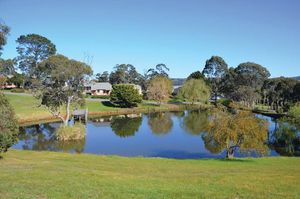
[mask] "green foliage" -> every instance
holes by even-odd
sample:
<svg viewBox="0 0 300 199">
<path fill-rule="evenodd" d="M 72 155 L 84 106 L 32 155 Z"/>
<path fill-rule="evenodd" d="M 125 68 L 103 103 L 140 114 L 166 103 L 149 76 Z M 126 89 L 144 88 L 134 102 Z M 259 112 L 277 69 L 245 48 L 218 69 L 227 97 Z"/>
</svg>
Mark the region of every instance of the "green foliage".
<svg viewBox="0 0 300 199">
<path fill-rule="evenodd" d="M 10 83 L 12 83 L 18 87 L 24 86 L 23 85 L 25 82 L 25 75 L 17 73 L 14 73 L 13 77 L 9 78 L 8 81 Z"/>
<path fill-rule="evenodd" d="M 0 22 L 0 57 L 2 54 L 3 47 L 6 43 L 7 39 L 7 35 L 9 34 L 10 30 L 10 28 L 3 23 Z"/>
<path fill-rule="evenodd" d="M 119 64 L 121 65 L 117 65 L 114 67 L 114 71 L 109 75 L 109 82 L 114 85 L 115 84 L 135 84 L 142 85 L 144 80 L 142 75 L 137 72 L 136 69 L 133 65 L 129 64 Z"/>
<path fill-rule="evenodd" d="M 203 79 L 206 77 L 199 71 L 197 71 L 192 73 L 188 76 L 187 80 L 194 79 Z"/>
<path fill-rule="evenodd" d="M 153 77 L 150 81 L 147 89 L 147 93 L 148 99 L 157 101 L 158 102 L 161 104 L 162 101 L 164 101 L 168 100 L 170 95 L 171 95 L 172 89 L 172 81 L 168 78 L 164 76 L 158 75 L 160 76 Z"/>
<path fill-rule="evenodd" d="M 85 127 L 83 124 L 79 123 L 76 123 L 72 126 L 65 126 L 63 125 L 58 128 L 55 134 L 57 139 L 60 141 L 61 141 L 80 140 L 85 138 L 86 132 Z"/>
<path fill-rule="evenodd" d="M 115 84 L 117 85 L 113 85 L 113 89 L 110 96 L 110 101 L 114 104 L 123 108 L 130 108 L 139 105 L 137 104 L 142 102 L 142 97 L 139 93 L 137 89 L 132 85 L 120 84 Z"/>
<path fill-rule="evenodd" d="M 14 69 L 16 62 L 15 64 L 15 60 L 10 59 L 4 60 L 6 59 L 1 59 L 0 57 L 0 75 L 11 75 L 15 74 L 15 67 Z"/>
<path fill-rule="evenodd" d="M 217 98 L 220 94 L 221 89 L 222 85 L 222 80 L 227 72 L 228 70 L 228 66 L 226 62 L 224 61 L 222 57 L 217 56 L 213 56 L 208 60 L 207 60 L 204 68 L 202 72 L 203 75 L 209 80 L 212 92 L 215 99 L 216 101 L 217 99 Z"/>
<path fill-rule="evenodd" d="M 300 103 L 295 104 L 294 106 L 290 107 L 289 112 L 288 110 L 288 115 L 293 117 L 294 118 L 299 120 L 300 122 Z"/>
<path fill-rule="evenodd" d="M 27 35 L 21 35 L 16 41 L 18 45 L 17 48 L 18 55 L 17 60 L 18 61 L 20 70 L 26 74 L 30 77 L 34 76 L 39 77 L 39 73 L 43 72 L 39 70 L 38 65 L 41 61 L 45 60 L 50 56 L 55 54 L 56 52 L 56 48 L 54 44 L 48 39 L 44 37 L 37 34 L 29 34 Z"/>
<path fill-rule="evenodd" d="M 168 73 L 169 69 L 165 64 L 161 63 L 162 64 L 158 64 L 153 68 L 149 69 L 146 74 L 147 78 L 148 79 L 150 80 L 155 77 L 159 76 L 163 76 L 167 78 L 169 77 Z"/>
<path fill-rule="evenodd" d="M 83 83 L 86 76 L 91 75 L 92 71 L 91 67 L 84 63 L 74 60 L 69 59 L 62 55 L 54 55 L 45 60 L 39 64 L 39 68 L 41 68 L 43 72 L 41 74 L 41 84 L 37 86 L 36 94 L 37 98 L 41 99 L 41 104 L 48 108 L 51 113 L 55 116 L 59 118 L 64 121 L 65 125 L 68 125 L 67 121 L 68 121 L 70 113 L 70 107 L 71 103 L 77 103 L 81 105 L 84 103 L 83 88 L 84 88 Z M 66 107 L 66 115 L 65 119 L 61 114 L 60 111 L 62 107 Z"/>
<path fill-rule="evenodd" d="M 229 107 L 232 102 L 232 100 L 231 99 L 221 98 L 223 99 L 219 99 L 218 102 L 219 103 L 223 105 L 224 106 Z"/>
<path fill-rule="evenodd" d="M 108 71 L 104 71 L 103 73 L 97 73 L 96 76 L 96 80 L 99 82 L 108 82 L 109 80 L 109 75 Z"/>
<path fill-rule="evenodd" d="M 180 90 L 178 96 L 181 98 L 185 99 L 186 101 L 194 103 L 195 102 L 200 102 L 207 103 L 210 97 L 210 89 L 207 85 L 203 79 L 191 79 L 186 81 Z"/>
<path fill-rule="evenodd" d="M 138 117 L 130 118 L 126 116 L 127 117 L 114 117 L 111 123 L 111 127 L 112 129 L 115 133 L 117 135 L 120 137 L 125 137 L 134 136 L 137 131 L 138 131 L 140 126 L 141 126 L 142 121 L 142 117 Z"/>
<path fill-rule="evenodd" d="M 7 99 L 1 92 L 0 94 L 0 154 L 7 151 L 7 149 L 17 142 L 18 129 L 18 125 L 14 112 Z"/>
</svg>

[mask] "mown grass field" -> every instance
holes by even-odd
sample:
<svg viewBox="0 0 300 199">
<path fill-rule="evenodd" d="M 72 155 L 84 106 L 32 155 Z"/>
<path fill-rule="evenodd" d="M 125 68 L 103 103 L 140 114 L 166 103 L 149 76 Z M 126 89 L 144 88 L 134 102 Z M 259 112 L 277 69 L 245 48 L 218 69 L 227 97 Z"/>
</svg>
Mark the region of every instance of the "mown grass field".
<svg viewBox="0 0 300 199">
<path fill-rule="evenodd" d="M 46 108 L 39 106 L 39 101 L 32 96 L 21 95 L 17 95 L 5 94 L 14 109 L 18 119 L 21 124 L 26 123 L 31 123 L 48 120 L 55 119 Z M 98 101 L 94 101 L 86 100 L 86 106 L 81 108 L 88 108 L 89 114 L 94 115 L 107 113 L 108 114 L 114 113 L 118 114 L 120 111 L 120 114 L 125 114 L 122 112 L 135 112 L 133 111 L 141 112 L 145 111 L 149 109 L 157 108 L 162 109 L 176 108 L 178 105 L 170 104 L 164 104 L 159 107 L 150 104 L 144 103 L 140 104 L 139 107 L 134 108 L 130 109 L 124 109 L 107 105 L 105 103 Z M 63 113 L 66 111 L 62 108 L 61 112 Z"/>
<path fill-rule="evenodd" d="M 72 154 L 52 152 L 38 152 L 10 150 L 0 161 L 0 198 L 84 198 L 208 198 L 300 198 L 300 159 L 279 157 L 274 158 L 242 159 L 231 161 L 213 159 L 195 160 L 181 160 L 154 158 L 129 158 L 113 156 L 102 156 L 82 154 Z"/>
</svg>

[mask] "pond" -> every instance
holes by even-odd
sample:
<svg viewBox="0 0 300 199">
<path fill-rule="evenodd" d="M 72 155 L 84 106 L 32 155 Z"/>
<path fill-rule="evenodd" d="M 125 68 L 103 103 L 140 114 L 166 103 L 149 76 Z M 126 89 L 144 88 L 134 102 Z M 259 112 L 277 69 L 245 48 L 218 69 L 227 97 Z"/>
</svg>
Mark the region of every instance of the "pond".
<svg viewBox="0 0 300 199">
<path fill-rule="evenodd" d="M 189 158 L 195 159 L 202 158 L 225 158 L 226 152 L 218 146 L 209 145 L 204 135 L 208 120 L 209 114 L 204 111 L 185 111 L 183 112 L 171 112 L 144 114 L 135 114 L 94 118 L 89 120 L 86 125 L 86 136 L 84 140 L 63 142 L 56 140 L 54 135 L 55 131 L 61 124 L 60 122 L 48 123 L 37 125 L 22 127 L 20 129 L 19 142 L 12 148 L 17 149 L 45 151 L 58 151 L 74 153 L 87 153 L 107 155 L 133 156 L 154 157 L 161 157 L 182 159 Z M 267 142 L 269 148 L 267 156 L 299 156 L 300 147 L 299 140 L 299 129 L 292 125 L 286 122 L 279 122 L 272 118 L 260 115 L 256 116 L 268 120 L 269 124 L 269 134 Z M 243 157 L 250 156 L 255 157 L 259 156 L 254 150 L 246 152 L 239 152 L 235 153 L 235 157 Z"/>
</svg>

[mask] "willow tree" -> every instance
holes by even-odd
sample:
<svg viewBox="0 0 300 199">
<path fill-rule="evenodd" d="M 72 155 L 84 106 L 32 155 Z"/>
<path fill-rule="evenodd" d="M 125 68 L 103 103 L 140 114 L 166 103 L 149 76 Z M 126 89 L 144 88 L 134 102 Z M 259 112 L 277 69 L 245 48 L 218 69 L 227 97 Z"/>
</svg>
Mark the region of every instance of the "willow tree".
<svg viewBox="0 0 300 199">
<path fill-rule="evenodd" d="M 226 150 L 227 155 L 226 157 L 230 159 L 234 157 L 234 152 L 238 149 L 242 151 L 254 150 L 258 153 L 263 154 L 267 152 L 267 147 L 264 142 L 267 141 L 268 133 L 268 124 L 265 120 L 257 118 L 252 114 L 248 112 L 241 111 L 236 114 L 232 114 L 220 111 L 216 111 L 211 115 L 207 133 L 204 135 L 204 139 L 208 142 L 207 145 L 217 145 Z"/>
<path fill-rule="evenodd" d="M 70 113 L 71 103 L 82 103 L 84 99 L 83 96 L 83 85 L 84 79 L 93 73 L 91 67 L 84 63 L 75 60 L 69 59 L 62 55 L 56 55 L 50 57 L 42 62 L 39 66 L 43 72 L 41 75 L 41 84 L 37 87 L 36 94 L 37 98 L 41 99 L 41 104 L 48 108 L 49 111 L 56 117 L 60 118 L 63 122 L 65 126 L 68 126 L 68 122 L 70 117 Z M 64 107 L 65 111 L 61 112 Z"/>
<path fill-rule="evenodd" d="M 187 81 L 186 81 L 180 90 L 178 96 L 193 104 L 196 102 L 198 102 L 207 103 L 210 97 L 210 89 L 203 79 L 191 79 Z"/>
</svg>

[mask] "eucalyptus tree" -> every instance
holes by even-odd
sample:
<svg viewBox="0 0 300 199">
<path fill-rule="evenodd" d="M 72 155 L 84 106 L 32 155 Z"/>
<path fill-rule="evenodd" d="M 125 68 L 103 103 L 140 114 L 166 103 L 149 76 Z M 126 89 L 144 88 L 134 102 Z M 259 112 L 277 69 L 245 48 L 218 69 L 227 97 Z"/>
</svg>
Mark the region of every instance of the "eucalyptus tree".
<svg viewBox="0 0 300 199">
<path fill-rule="evenodd" d="M 214 98 L 216 103 L 216 101 L 218 97 L 221 93 L 221 89 L 222 85 L 221 84 L 224 77 L 228 70 L 228 66 L 227 64 L 222 57 L 217 56 L 213 56 L 208 60 L 207 60 L 204 68 L 202 72 L 203 75 L 209 80 Z"/>
<path fill-rule="evenodd" d="M 114 71 L 111 72 L 109 76 L 109 82 L 112 84 L 140 84 L 143 78 L 143 76 L 137 72 L 136 68 L 133 65 L 129 64 L 119 64 L 114 67 Z"/>
<path fill-rule="evenodd" d="M 97 73 L 96 76 L 96 80 L 99 82 L 108 82 L 109 80 L 109 75 L 108 71 L 104 71 L 103 73 Z"/>
<path fill-rule="evenodd" d="M 169 69 L 165 64 L 161 63 L 162 64 L 158 64 L 154 67 L 156 68 L 152 68 L 148 69 L 148 70 L 146 74 L 148 80 L 149 80 L 157 76 L 163 76 L 168 78 L 170 76 L 168 75 Z"/>
<path fill-rule="evenodd" d="M 54 44 L 48 39 L 47 38 L 37 34 L 30 34 L 26 35 L 21 35 L 16 41 L 18 45 L 16 49 L 17 49 L 18 55 L 16 59 L 17 60 L 19 65 L 19 69 L 23 72 L 29 77 L 39 77 L 40 73 L 42 73 L 38 67 L 39 63 L 56 53 L 56 48 Z"/>
<path fill-rule="evenodd" d="M 194 79 L 204 79 L 205 77 L 200 71 L 196 71 L 192 73 L 187 77 L 187 80 Z"/>
<path fill-rule="evenodd" d="M 248 105 L 249 106 L 253 106 L 253 105 L 261 100 L 261 88 L 263 87 L 264 83 L 270 76 L 270 74 L 268 70 L 264 67 L 258 64 L 251 62 L 246 62 L 238 65 L 238 67 L 234 69 L 235 75 L 234 86 L 235 84 L 235 90 L 234 94 L 235 100 L 241 101 Z"/>
<path fill-rule="evenodd" d="M 7 59 L 7 60 L 0 58 L 0 74 L 3 75 L 11 75 L 15 74 L 15 64 L 16 64 L 15 60 L 11 59 Z"/>
<path fill-rule="evenodd" d="M 0 20 L 0 57 L 2 54 L 3 46 L 6 44 L 7 40 L 7 35 L 9 34 L 10 30 L 10 28 L 2 22 Z"/>
<path fill-rule="evenodd" d="M 83 83 L 86 77 L 92 74 L 92 70 L 90 66 L 84 63 L 75 60 L 69 59 L 62 55 L 54 55 L 45 60 L 38 65 L 42 69 L 41 78 L 40 77 L 41 83 L 37 88 L 36 93 L 37 98 L 41 99 L 41 104 L 48 108 L 49 111 L 56 117 L 60 118 L 63 122 L 65 126 L 69 126 L 68 125 L 70 114 L 71 103 L 78 103 L 82 104 L 84 102 L 83 93 Z M 60 111 L 65 107 L 65 113 Z"/>
</svg>

